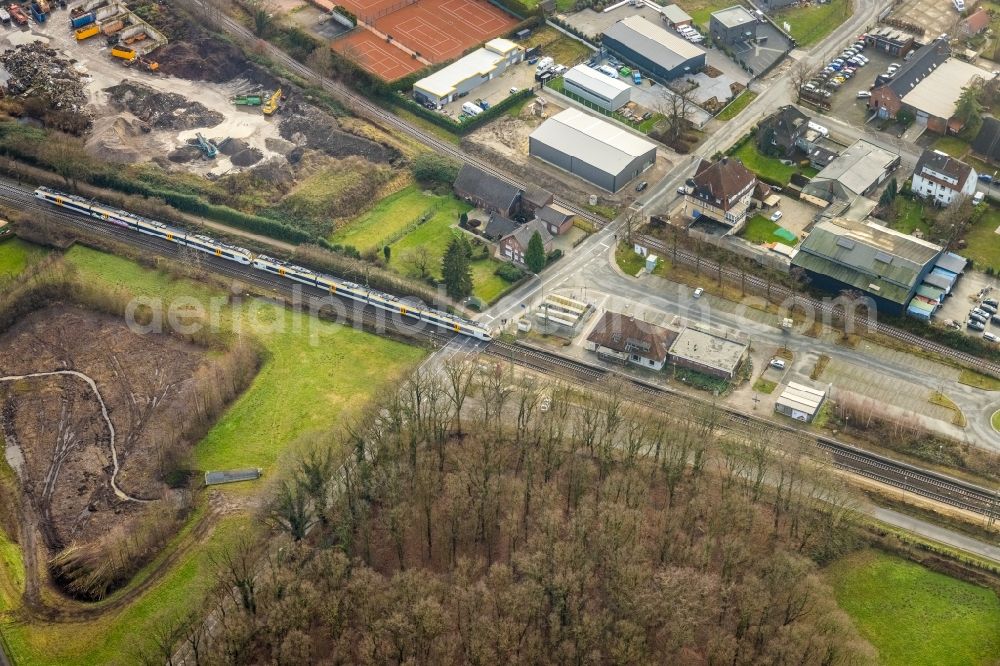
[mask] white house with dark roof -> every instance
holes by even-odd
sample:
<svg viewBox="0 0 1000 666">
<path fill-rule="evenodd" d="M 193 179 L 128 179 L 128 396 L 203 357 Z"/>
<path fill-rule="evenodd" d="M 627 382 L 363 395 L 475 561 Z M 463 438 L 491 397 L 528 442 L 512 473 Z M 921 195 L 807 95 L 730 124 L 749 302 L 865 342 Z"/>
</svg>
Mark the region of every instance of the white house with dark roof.
<svg viewBox="0 0 1000 666">
<path fill-rule="evenodd" d="M 947 206 L 960 196 L 971 196 L 976 192 L 977 173 L 971 166 L 942 152 L 934 150 L 925 150 L 918 161 L 912 177 L 911 186 L 913 193 L 920 197 L 933 200 L 938 205 Z"/>
</svg>

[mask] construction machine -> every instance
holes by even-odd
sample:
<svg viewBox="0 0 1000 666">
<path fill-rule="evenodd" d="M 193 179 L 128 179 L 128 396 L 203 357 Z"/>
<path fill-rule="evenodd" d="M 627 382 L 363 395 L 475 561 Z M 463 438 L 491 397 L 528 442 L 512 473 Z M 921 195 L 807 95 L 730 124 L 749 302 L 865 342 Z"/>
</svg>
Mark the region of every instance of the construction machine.
<svg viewBox="0 0 1000 666">
<path fill-rule="evenodd" d="M 204 138 L 202 134 L 199 132 L 195 134 L 198 146 L 204 154 L 206 158 L 213 159 L 218 155 L 218 148 L 210 141 Z"/>
<path fill-rule="evenodd" d="M 274 114 L 278 110 L 280 101 L 282 97 L 282 90 L 279 88 L 269 97 L 262 107 L 262 111 L 264 115 L 269 116 Z"/>
</svg>

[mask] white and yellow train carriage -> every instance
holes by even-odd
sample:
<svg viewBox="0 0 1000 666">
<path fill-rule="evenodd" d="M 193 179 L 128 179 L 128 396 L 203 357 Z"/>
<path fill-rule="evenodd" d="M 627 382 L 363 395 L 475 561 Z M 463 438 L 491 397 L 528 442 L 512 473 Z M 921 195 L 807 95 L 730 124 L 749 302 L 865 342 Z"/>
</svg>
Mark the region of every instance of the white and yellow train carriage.
<svg viewBox="0 0 1000 666">
<path fill-rule="evenodd" d="M 118 226 L 130 228 L 141 233 L 193 248 L 199 251 L 247 265 L 252 263 L 252 255 L 248 250 L 224 244 L 204 235 L 192 234 L 157 221 L 125 211 L 112 208 L 76 195 L 62 193 L 40 186 L 35 192 L 35 197 L 71 211 Z"/>
<path fill-rule="evenodd" d="M 71 211 L 182 245 L 229 260 L 234 261 L 277 276 L 328 291 L 332 294 L 372 305 L 387 312 L 396 313 L 422 321 L 445 330 L 487 341 L 492 337 L 488 329 L 474 322 L 440 311 L 423 307 L 384 293 L 372 290 L 352 282 L 341 280 L 286 262 L 263 255 L 254 255 L 245 249 L 220 243 L 205 235 L 189 233 L 154 220 L 106 206 L 79 196 L 63 193 L 40 186 L 35 192 L 35 197 Z"/>
</svg>

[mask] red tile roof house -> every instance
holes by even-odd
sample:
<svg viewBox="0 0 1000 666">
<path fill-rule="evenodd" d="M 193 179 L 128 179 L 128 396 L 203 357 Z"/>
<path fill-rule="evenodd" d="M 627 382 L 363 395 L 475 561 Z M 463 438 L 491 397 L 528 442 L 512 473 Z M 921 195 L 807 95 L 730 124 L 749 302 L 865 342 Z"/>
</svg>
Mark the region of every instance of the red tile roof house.
<svg viewBox="0 0 1000 666">
<path fill-rule="evenodd" d="M 688 181 L 688 192 L 685 196 L 685 210 L 691 218 L 696 220 L 703 216 L 730 227 L 727 234 L 736 233 L 744 226 L 758 182 L 756 176 L 742 165 L 739 159 L 724 156 L 721 160 L 712 163 L 702 159 L 698 165 L 694 177 Z"/>
<path fill-rule="evenodd" d="M 607 311 L 588 335 L 585 346 L 588 350 L 596 352 L 600 357 L 623 365 L 630 362 L 636 365 L 654 370 L 662 369 L 667 359 L 669 348 L 678 336 L 677 332 L 636 319 L 633 316 Z"/>
<path fill-rule="evenodd" d="M 536 231 L 540 234 L 546 254 L 551 251 L 553 235 L 549 232 L 545 223 L 535 218 L 529 222 L 519 226 L 516 230 L 502 238 L 498 245 L 497 254 L 499 258 L 515 263 L 525 267 L 524 258 L 531 238 Z"/>
<path fill-rule="evenodd" d="M 984 9 L 980 9 L 975 12 L 960 22 L 958 28 L 960 37 L 970 37 L 979 34 L 989 26 L 991 18 L 988 12 Z"/>
</svg>

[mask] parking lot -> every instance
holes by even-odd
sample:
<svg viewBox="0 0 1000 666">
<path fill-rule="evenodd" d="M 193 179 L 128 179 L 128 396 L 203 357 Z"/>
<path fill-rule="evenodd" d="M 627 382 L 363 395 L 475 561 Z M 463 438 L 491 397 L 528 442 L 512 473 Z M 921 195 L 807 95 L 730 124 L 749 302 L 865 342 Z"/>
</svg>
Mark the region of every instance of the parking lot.
<svg viewBox="0 0 1000 666">
<path fill-rule="evenodd" d="M 462 105 L 466 102 L 475 102 L 479 99 L 486 101 L 490 105 L 494 105 L 509 96 L 511 88 L 524 89 L 539 85 L 534 78 L 536 67 L 525 62 L 511 66 L 501 75 L 475 88 L 466 96 L 458 99 L 444 106 L 441 112 L 456 118 L 462 114 Z"/>
</svg>

